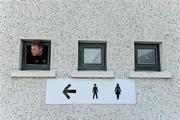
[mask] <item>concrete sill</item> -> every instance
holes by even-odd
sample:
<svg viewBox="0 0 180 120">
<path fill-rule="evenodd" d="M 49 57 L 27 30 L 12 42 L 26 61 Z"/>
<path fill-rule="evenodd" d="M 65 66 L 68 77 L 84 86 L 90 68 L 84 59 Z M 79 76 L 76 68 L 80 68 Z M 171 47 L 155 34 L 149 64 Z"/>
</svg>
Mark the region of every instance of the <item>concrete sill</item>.
<svg viewBox="0 0 180 120">
<path fill-rule="evenodd" d="M 16 78 L 55 78 L 56 76 L 56 71 L 54 70 L 47 71 L 39 70 L 22 70 L 24 71 L 18 70 L 20 71 L 15 71 L 11 73 L 11 77 Z"/>
<path fill-rule="evenodd" d="M 170 72 L 166 71 L 155 72 L 153 71 L 154 72 L 147 71 L 149 72 L 141 71 L 132 71 L 130 72 L 128 77 L 131 78 L 157 78 L 164 79 L 168 79 L 172 78 L 172 74 Z"/>
<path fill-rule="evenodd" d="M 71 74 L 71 77 L 74 78 L 114 78 L 114 72 L 112 70 L 104 71 L 83 71 L 73 70 Z"/>
</svg>

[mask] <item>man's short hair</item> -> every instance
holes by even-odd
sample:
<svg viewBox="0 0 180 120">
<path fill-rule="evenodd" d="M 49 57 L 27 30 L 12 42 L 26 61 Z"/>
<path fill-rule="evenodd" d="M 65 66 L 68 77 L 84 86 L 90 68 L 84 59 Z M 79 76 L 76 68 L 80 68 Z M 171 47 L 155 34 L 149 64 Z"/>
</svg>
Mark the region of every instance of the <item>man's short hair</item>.
<svg viewBox="0 0 180 120">
<path fill-rule="evenodd" d="M 31 46 L 38 46 L 39 48 L 43 48 L 44 46 L 42 42 L 40 41 L 35 41 L 31 43 Z"/>
</svg>

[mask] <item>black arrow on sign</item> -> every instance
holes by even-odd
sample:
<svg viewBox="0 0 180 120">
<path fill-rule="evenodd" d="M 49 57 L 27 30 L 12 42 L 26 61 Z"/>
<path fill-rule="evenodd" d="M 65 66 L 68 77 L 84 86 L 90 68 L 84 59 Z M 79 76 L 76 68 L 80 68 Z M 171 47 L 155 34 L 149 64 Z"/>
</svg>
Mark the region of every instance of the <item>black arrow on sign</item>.
<svg viewBox="0 0 180 120">
<path fill-rule="evenodd" d="M 66 93 L 76 93 L 76 90 L 69 90 L 67 89 L 71 87 L 71 84 L 69 84 L 64 88 L 63 92 L 65 96 L 69 99 L 70 99 L 70 96 Z"/>
</svg>

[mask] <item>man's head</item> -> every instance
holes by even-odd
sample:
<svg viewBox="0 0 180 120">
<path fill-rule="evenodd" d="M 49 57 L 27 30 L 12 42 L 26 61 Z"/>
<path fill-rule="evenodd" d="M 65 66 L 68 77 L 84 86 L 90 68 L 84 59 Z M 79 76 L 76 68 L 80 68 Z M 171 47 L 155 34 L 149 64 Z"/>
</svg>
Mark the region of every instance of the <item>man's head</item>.
<svg viewBox="0 0 180 120">
<path fill-rule="evenodd" d="M 33 42 L 31 45 L 31 52 L 33 56 L 41 56 L 43 52 L 43 44 L 40 42 Z"/>
</svg>

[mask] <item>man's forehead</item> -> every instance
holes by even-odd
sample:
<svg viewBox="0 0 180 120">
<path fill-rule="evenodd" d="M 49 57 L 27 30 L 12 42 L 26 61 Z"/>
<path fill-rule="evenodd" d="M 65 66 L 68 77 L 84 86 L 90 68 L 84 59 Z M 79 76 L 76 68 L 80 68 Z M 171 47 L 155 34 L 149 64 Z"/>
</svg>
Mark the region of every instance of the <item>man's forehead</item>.
<svg viewBox="0 0 180 120">
<path fill-rule="evenodd" d="M 40 50 L 41 47 L 37 45 L 31 45 L 31 48 L 39 48 Z"/>
</svg>

